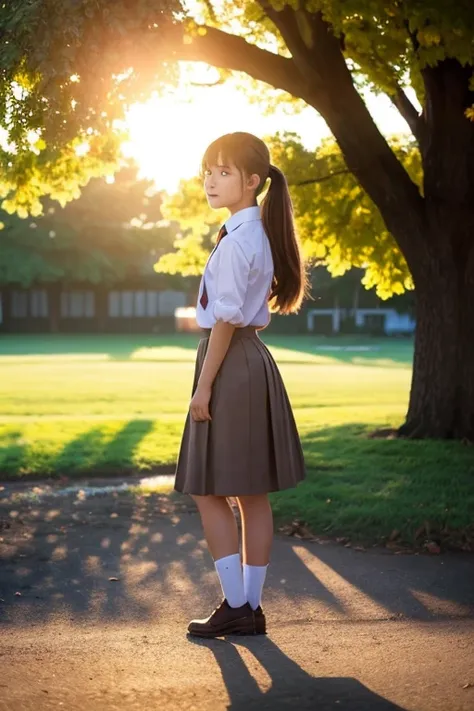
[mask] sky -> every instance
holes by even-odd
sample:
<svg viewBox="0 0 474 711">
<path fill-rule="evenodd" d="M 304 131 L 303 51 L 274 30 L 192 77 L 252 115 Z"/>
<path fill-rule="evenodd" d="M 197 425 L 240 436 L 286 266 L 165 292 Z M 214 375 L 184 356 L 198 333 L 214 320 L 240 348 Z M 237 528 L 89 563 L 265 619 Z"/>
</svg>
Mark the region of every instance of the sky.
<svg viewBox="0 0 474 711">
<path fill-rule="evenodd" d="M 249 131 L 261 137 L 285 130 L 298 133 L 305 147 L 314 150 L 323 137 L 331 135 L 323 118 L 310 106 L 297 115 L 287 115 L 282 109 L 268 116 L 262 114 L 261 108 L 247 100 L 244 93 L 230 83 L 209 87 L 196 87 L 188 85 L 189 73 L 185 73 L 185 77 L 178 87 L 169 91 L 166 96 L 153 95 L 146 103 L 133 105 L 127 113 L 126 124 L 130 133 L 130 139 L 123 147 L 124 156 L 134 156 L 140 167 L 139 176 L 153 180 L 157 189 L 175 192 L 180 180 L 197 176 L 201 157 L 209 143 L 222 134 L 234 131 Z M 368 95 L 366 100 L 373 117 L 384 135 L 409 132 L 406 123 L 385 95 L 378 96 Z M 193 80 L 201 83 L 215 80 L 215 74 L 205 65 L 196 63 L 193 67 Z"/>
</svg>

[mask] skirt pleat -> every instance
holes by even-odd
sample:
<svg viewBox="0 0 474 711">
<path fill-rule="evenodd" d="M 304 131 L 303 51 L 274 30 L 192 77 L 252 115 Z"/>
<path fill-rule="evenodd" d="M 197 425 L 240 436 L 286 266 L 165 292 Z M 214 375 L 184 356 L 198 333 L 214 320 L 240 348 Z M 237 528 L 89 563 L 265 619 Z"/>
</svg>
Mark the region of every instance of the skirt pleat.
<svg viewBox="0 0 474 711">
<path fill-rule="evenodd" d="M 196 422 L 187 414 L 176 470 L 175 489 L 180 492 L 197 495 L 240 496 L 262 494 L 294 487 L 305 478 L 305 467 L 302 449 L 289 399 L 278 368 L 270 352 L 252 326 L 234 330 L 231 344 L 213 384 L 210 405 L 212 421 Z M 209 342 L 208 336 L 200 341 L 197 352 L 192 394 L 196 389 Z"/>
</svg>

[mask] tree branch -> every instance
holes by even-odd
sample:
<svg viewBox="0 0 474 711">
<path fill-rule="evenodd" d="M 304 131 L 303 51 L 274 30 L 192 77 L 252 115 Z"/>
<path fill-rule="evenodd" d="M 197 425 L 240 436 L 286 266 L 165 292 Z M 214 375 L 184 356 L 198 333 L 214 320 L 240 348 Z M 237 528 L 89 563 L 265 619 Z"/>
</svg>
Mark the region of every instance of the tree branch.
<svg viewBox="0 0 474 711">
<path fill-rule="evenodd" d="M 420 145 L 422 144 L 423 140 L 424 124 L 421 116 L 413 105 L 403 89 L 398 86 L 395 94 L 389 96 L 390 99 L 407 123 L 414 136 Z"/>
<path fill-rule="evenodd" d="M 346 174 L 350 174 L 351 172 L 348 168 L 335 171 L 326 175 L 297 182 L 289 182 L 290 186 L 298 187 L 313 184 L 320 183 L 331 179 L 340 175 Z"/>
<path fill-rule="evenodd" d="M 414 53 L 417 54 L 420 46 L 415 32 L 412 32 L 410 28 L 408 19 L 404 19 L 403 22 L 404 25 L 411 43 Z"/>
<path fill-rule="evenodd" d="M 407 208 L 415 221 L 424 221 L 424 202 L 419 191 L 379 130 L 362 98 L 357 91 L 343 54 L 340 43 L 320 12 L 312 13 L 305 11 L 305 21 L 310 23 L 311 33 L 304 38 L 299 33 L 299 27 L 294 18 L 295 13 L 288 4 L 281 12 L 276 12 L 266 0 L 258 0 L 260 4 L 274 23 L 295 59 L 295 64 L 311 83 L 312 93 L 308 102 L 323 116 L 336 139 L 347 165 L 380 210 L 388 229 L 393 233 L 408 262 L 414 248 L 413 240 L 408 239 L 405 216 Z"/>
<path fill-rule="evenodd" d="M 304 9 L 295 11 L 288 4 L 281 10 L 275 10 L 272 4 L 266 0 L 257 0 L 259 4 L 283 38 L 291 54 L 292 58 L 302 75 L 310 78 L 314 87 L 322 83 L 325 64 L 323 56 L 326 62 L 331 60 L 331 54 L 340 50 L 340 43 L 329 31 L 329 27 L 325 22 L 326 33 L 317 32 L 322 28 L 318 24 L 318 19 L 323 20 L 319 13 L 310 13 Z"/>
<path fill-rule="evenodd" d="M 392 75 L 391 81 L 394 89 L 393 92 L 386 92 L 387 96 L 397 109 L 408 125 L 413 135 L 421 146 L 423 138 L 424 126 L 422 116 L 417 111 L 401 86 L 399 86 L 395 75 L 389 64 L 381 57 L 375 49 L 372 49 L 373 55 L 376 62 L 381 65 L 384 70 L 389 76 Z"/>
<path fill-rule="evenodd" d="M 258 80 L 262 81 L 308 102 L 309 93 L 307 81 L 302 78 L 292 60 L 260 48 L 248 42 L 243 38 L 212 27 L 203 26 L 199 28 L 203 33 L 192 37 L 186 36 L 183 28 L 178 25 L 173 25 L 166 28 L 165 32 L 159 36 L 159 44 L 155 45 L 150 61 L 156 62 L 157 59 L 205 62 L 213 66 L 243 72 Z"/>
</svg>

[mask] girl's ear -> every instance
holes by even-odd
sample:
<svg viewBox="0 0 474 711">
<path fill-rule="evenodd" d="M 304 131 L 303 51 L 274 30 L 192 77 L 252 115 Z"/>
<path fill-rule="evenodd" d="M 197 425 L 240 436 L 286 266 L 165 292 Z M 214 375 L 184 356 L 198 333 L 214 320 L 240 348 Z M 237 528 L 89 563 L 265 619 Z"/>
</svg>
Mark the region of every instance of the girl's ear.
<svg viewBox="0 0 474 711">
<path fill-rule="evenodd" d="M 248 177 L 247 182 L 247 187 L 252 190 L 254 190 L 259 186 L 260 182 L 260 177 L 259 175 L 255 173 Z"/>
</svg>

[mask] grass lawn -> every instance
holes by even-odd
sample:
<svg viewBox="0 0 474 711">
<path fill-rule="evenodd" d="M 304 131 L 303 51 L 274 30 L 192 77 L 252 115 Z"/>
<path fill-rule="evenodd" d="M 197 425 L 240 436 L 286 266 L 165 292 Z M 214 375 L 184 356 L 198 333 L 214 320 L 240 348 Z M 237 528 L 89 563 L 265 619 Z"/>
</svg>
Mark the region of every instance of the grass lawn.
<svg viewBox="0 0 474 711">
<path fill-rule="evenodd" d="M 370 439 L 366 436 L 375 429 L 400 425 L 405 414 L 410 386 L 412 342 L 350 337 L 335 339 L 319 337 L 262 335 L 280 366 L 294 409 L 309 469 L 307 480 L 295 489 L 271 495 L 278 522 L 302 518 L 316 531 L 371 540 L 398 529 L 406 542 L 426 520 L 434 528 L 463 529 L 474 523 L 474 450 L 456 442 L 418 442 Z M 198 336 L 0 336 L 0 479 L 139 473 L 147 475 L 175 462 L 190 394 Z"/>
</svg>

